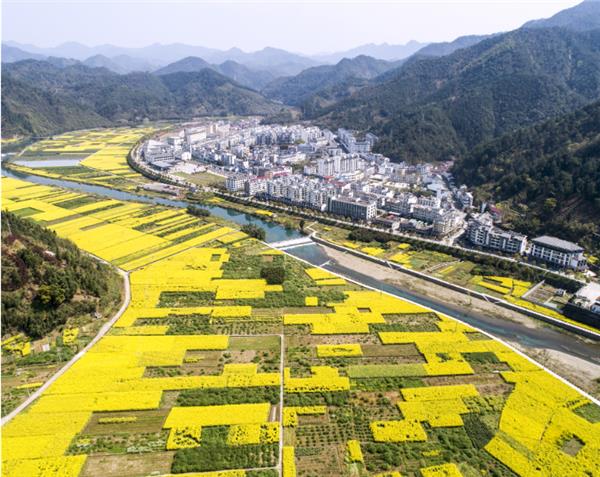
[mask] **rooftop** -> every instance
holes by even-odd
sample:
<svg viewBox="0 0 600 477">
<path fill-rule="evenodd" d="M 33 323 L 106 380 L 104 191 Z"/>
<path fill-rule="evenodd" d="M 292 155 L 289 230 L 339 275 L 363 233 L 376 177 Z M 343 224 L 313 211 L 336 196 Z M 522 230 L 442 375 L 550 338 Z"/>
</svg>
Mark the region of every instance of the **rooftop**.
<svg viewBox="0 0 600 477">
<path fill-rule="evenodd" d="M 532 242 L 540 245 L 555 249 L 566 252 L 582 252 L 584 249 L 580 246 L 574 243 L 554 237 L 550 236 L 542 236 L 533 239 Z"/>
<path fill-rule="evenodd" d="M 583 298 L 587 298 L 592 303 L 598 299 L 600 299 L 600 283 L 591 282 L 586 285 L 579 290 L 576 294 L 579 297 Z"/>
</svg>

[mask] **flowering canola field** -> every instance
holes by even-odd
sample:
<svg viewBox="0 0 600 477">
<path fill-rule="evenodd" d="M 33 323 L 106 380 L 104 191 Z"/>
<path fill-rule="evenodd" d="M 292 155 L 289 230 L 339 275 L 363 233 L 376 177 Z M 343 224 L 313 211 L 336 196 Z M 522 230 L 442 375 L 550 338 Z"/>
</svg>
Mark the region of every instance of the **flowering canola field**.
<svg viewBox="0 0 600 477">
<path fill-rule="evenodd" d="M 102 129 L 70 132 L 37 142 L 25 149 L 20 159 L 27 160 L 53 160 L 76 159 L 80 161 L 77 167 L 56 168 L 52 167 L 38 167 L 32 168 L 26 165 L 11 165 L 12 168 L 25 172 L 57 179 L 66 178 L 81 182 L 134 191 L 138 186 L 149 182 L 130 168 L 127 162 L 127 156 L 132 147 L 142 138 L 157 131 L 154 127 L 147 127 Z"/>
<path fill-rule="evenodd" d="M 17 213 L 26 209 L 30 217 L 76 243 L 79 247 L 130 272 L 131 302 L 112 328 L 30 406 L 2 427 L 2 466 L 4 476 L 93 476 L 186 475 L 215 477 L 320 475 L 409 476 L 600 476 L 600 409 L 588 398 L 506 346 L 449 317 L 381 293 L 360 288 L 318 268 L 309 267 L 288 256 L 269 253 L 268 248 L 238 232 L 170 208 L 111 200 L 91 200 L 84 194 L 2 178 L 3 208 Z M 284 283 L 270 285 L 260 276 L 262 267 L 284 266 Z M 70 151 L 92 145 L 63 145 Z M 76 329 L 65 331 L 65 340 L 77 334 Z M 89 156 L 90 168 L 100 156 Z"/>
</svg>

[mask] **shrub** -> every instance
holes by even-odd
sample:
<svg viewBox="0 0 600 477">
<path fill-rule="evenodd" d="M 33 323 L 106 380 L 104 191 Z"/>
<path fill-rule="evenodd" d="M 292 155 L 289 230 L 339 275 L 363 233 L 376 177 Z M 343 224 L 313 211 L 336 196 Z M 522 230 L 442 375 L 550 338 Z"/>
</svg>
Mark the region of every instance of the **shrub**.
<svg viewBox="0 0 600 477">
<path fill-rule="evenodd" d="M 266 237 L 266 233 L 265 230 L 258 226 L 253 224 L 247 224 L 243 226 L 242 226 L 241 230 L 248 235 L 259 240 L 264 241 Z"/>
<path fill-rule="evenodd" d="M 261 270 L 261 278 L 265 279 L 269 285 L 276 284 L 282 284 L 285 279 L 285 268 L 281 266 L 272 266 L 270 267 L 266 267 Z"/>
</svg>

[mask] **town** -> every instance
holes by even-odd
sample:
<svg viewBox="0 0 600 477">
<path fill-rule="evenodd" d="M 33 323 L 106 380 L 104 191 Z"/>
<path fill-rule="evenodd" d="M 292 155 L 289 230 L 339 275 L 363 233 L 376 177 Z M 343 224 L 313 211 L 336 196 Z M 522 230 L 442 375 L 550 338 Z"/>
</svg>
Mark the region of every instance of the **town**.
<svg viewBox="0 0 600 477">
<path fill-rule="evenodd" d="M 368 224 L 393 232 L 417 234 L 435 239 L 449 245 L 456 244 L 511 256 L 527 256 L 530 261 L 556 269 L 578 271 L 587 270 L 584 249 L 578 245 L 555 237 L 543 236 L 528 240 L 525 235 L 499 228 L 503 216 L 494 205 L 484 203 L 475 209 L 472 193 L 464 186 L 457 186 L 450 170 L 451 162 L 439 164 L 395 162 L 372 150 L 379 138 L 369 132 L 361 138 L 346 129 L 338 129 L 336 133 L 313 125 L 297 124 L 291 125 L 261 124 L 259 118 L 245 118 L 231 121 L 206 121 L 185 127 L 175 134 L 171 133 L 145 142 L 141 154 L 144 162 L 159 173 L 168 175 L 174 182 L 183 183 L 180 172 L 189 175 L 209 173 L 225 178 L 225 188 L 229 193 L 313 210 L 349 219 L 358 224 Z"/>
</svg>

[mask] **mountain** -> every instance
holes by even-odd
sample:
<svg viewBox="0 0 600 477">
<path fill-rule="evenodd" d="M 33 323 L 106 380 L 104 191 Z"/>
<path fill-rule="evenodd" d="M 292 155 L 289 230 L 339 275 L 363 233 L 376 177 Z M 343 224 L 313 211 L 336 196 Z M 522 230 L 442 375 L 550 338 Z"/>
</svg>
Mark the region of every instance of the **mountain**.
<svg viewBox="0 0 600 477">
<path fill-rule="evenodd" d="M 173 44 L 154 44 L 139 48 L 118 47 L 113 45 L 102 45 L 91 47 L 74 42 L 64 43 L 55 47 L 44 48 L 7 41 L 5 45 L 18 48 L 23 51 L 45 56 L 53 56 L 71 58 L 83 61 L 99 54 L 116 61 L 116 57 L 125 56 L 154 65 L 154 68 L 134 68 L 138 71 L 146 71 L 164 66 L 188 57 L 199 57 L 212 64 L 220 64 L 227 61 L 234 61 L 256 70 L 266 70 L 274 76 L 294 75 L 306 68 L 318 65 L 318 62 L 310 58 L 283 50 L 269 47 L 253 52 L 245 52 L 238 48 L 232 48 L 228 50 L 221 50 L 177 43 Z"/>
<path fill-rule="evenodd" d="M 410 56 L 429 44 L 415 41 L 410 41 L 405 44 L 392 45 L 387 43 L 377 44 L 372 43 L 359 46 L 348 50 L 326 54 L 315 55 L 311 57 L 318 61 L 326 63 L 336 63 L 345 58 L 351 59 L 360 56 L 367 56 L 382 60 L 391 61 L 400 60 Z"/>
<path fill-rule="evenodd" d="M 8 212 L 2 211 L 2 315 L 1 323 L 3 336 L 20 332 L 34 338 L 40 338 L 71 319 L 76 319 L 96 312 L 110 310 L 120 301 L 120 277 L 109 265 L 101 263 L 82 252 L 71 241 L 57 237 L 56 233 L 33 222 Z"/>
<path fill-rule="evenodd" d="M 254 70 L 232 60 L 229 60 L 217 65 L 217 71 L 222 74 L 243 85 L 256 90 L 260 90 L 273 80 L 274 76 L 271 72 L 264 70 Z"/>
<path fill-rule="evenodd" d="M 228 77 L 242 85 L 253 89 L 258 90 L 265 86 L 269 81 L 273 80 L 273 75 L 266 71 L 253 70 L 243 65 L 231 60 L 226 61 L 219 65 L 212 65 L 201 58 L 197 57 L 187 57 L 183 59 L 159 69 L 154 73 L 160 75 L 178 72 L 197 72 L 207 68 L 211 69 L 218 72 L 223 75 Z"/>
<path fill-rule="evenodd" d="M 120 74 L 128 73 L 134 71 L 149 71 L 157 68 L 152 63 L 125 55 L 119 55 L 111 57 L 101 54 L 96 54 L 86 58 L 81 61 L 71 56 L 53 55 L 47 55 L 30 52 L 3 42 L 2 47 L 2 63 L 11 63 L 28 59 L 43 60 L 62 67 L 75 64 L 80 62 L 89 67 L 103 67 Z"/>
<path fill-rule="evenodd" d="M 563 10 L 548 19 L 534 20 L 526 23 L 523 28 L 547 28 L 558 27 L 576 31 L 587 31 L 600 28 L 600 0 L 586 0 L 581 3 L 571 8 Z"/>
<path fill-rule="evenodd" d="M 366 56 L 359 56 L 352 59 L 345 58 L 335 65 L 323 65 L 307 69 L 295 76 L 279 78 L 268 84 L 262 91 L 265 96 L 287 104 L 299 106 L 319 91 L 324 90 L 351 80 L 368 80 L 394 67 L 396 64 Z"/>
<path fill-rule="evenodd" d="M 160 75 L 175 73 L 180 72 L 198 72 L 206 68 L 211 68 L 210 64 L 201 58 L 197 57 L 190 56 L 182 59 L 158 69 L 153 73 Z"/>
<path fill-rule="evenodd" d="M 111 59 L 103 55 L 95 55 L 88 58 L 82 62 L 84 65 L 93 68 L 106 68 L 116 73 L 123 74 L 129 72 L 118 64 Z"/>
<path fill-rule="evenodd" d="M 151 71 L 156 67 L 151 63 L 141 59 L 135 58 L 125 55 L 118 55 L 110 58 L 104 55 L 98 54 L 85 59 L 82 63 L 87 66 L 95 68 L 106 68 L 116 73 L 123 74 L 130 73 L 136 71 Z"/>
<path fill-rule="evenodd" d="M 2 63 L 10 63 L 30 59 L 43 60 L 44 56 L 33 53 L 28 52 L 16 47 L 4 44 L 2 44 L 1 51 Z"/>
<path fill-rule="evenodd" d="M 90 68 L 80 64 L 60 68 L 46 62 L 28 60 L 5 65 L 2 71 L 2 128 L 5 134 L 41 135 L 72 129 L 107 125 L 116 122 L 138 121 L 145 117 L 152 119 L 184 119 L 202 115 L 247 114 L 280 114 L 284 108 L 269 101 L 258 93 L 242 86 L 212 70 L 206 69 L 199 72 L 175 73 L 160 76 L 149 73 L 139 72 L 120 75 L 103 68 Z"/>
<path fill-rule="evenodd" d="M 568 115 L 528 128 L 521 129 L 479 146 L 455 164 L 453 172 L 459 181 L 475 188 L 479 198 L 501 202 L 507 211 L 506 217 L 512 225 L 525 233 L 534 234 L 550 233 L 576 241 L 582 241 L 591 248 L 596 233 L 596 249 L 600 250 L 600 169 L 600 101 Z"/>
<path fill-rule="evenodd" d="M 245 53 L 238 49 L 238 52 L 244 53 L 236 56 L 228 57 L 224 55 L 219 58 L 220 61 L 210 60 L 215 63 L 230 60 L 235 61 L 253 69 L 269 71 L 274 77 L 297 74 L 307 68 L 318 65 L 319 63 L 307 57 L 285 51 L 286 50 L 268 47 L 252 53 Z"/>
<path fill-rule="evenodd" d="M 600 31 L 574 32 L 561 29 L 537 29 L 525 28 L 490 38 L 446 56 L 435 58 L 416 56 L 410 59 L 385 82 L 360 89 L 349 98 L 323 110 L 312 112 L 322 123 L 372 131 L 380 137 L 378 149 L 396 159 L 419 160 L 442 160 L 461 155 L 476 144 L 520 127 L 571 111 L 600 97 Z"/>
<path fill-rule="evenodd" d="M 485 39 L 492 37 L 494 35 L 469 35 L 467 36 L 461 36 L 450 42 L 441 42 L 428 44 L 416 52 L 417 55 L 428 56 L 436 56 L 436 57 L 448 55 L 459 49 L 469 47 L 474 45 Z"/>
<path fill-rule="evenodd" d="M 29 83 L 24 83 L 2 72 L 2 130 L 4 136 L 21 135 L 42 135 L 54 132 L 89 128 L 109 125 L 110 121 L 92 110 L 80 105 L 72 98 L 50 92 L 39 88 Z"/>
</svg>

